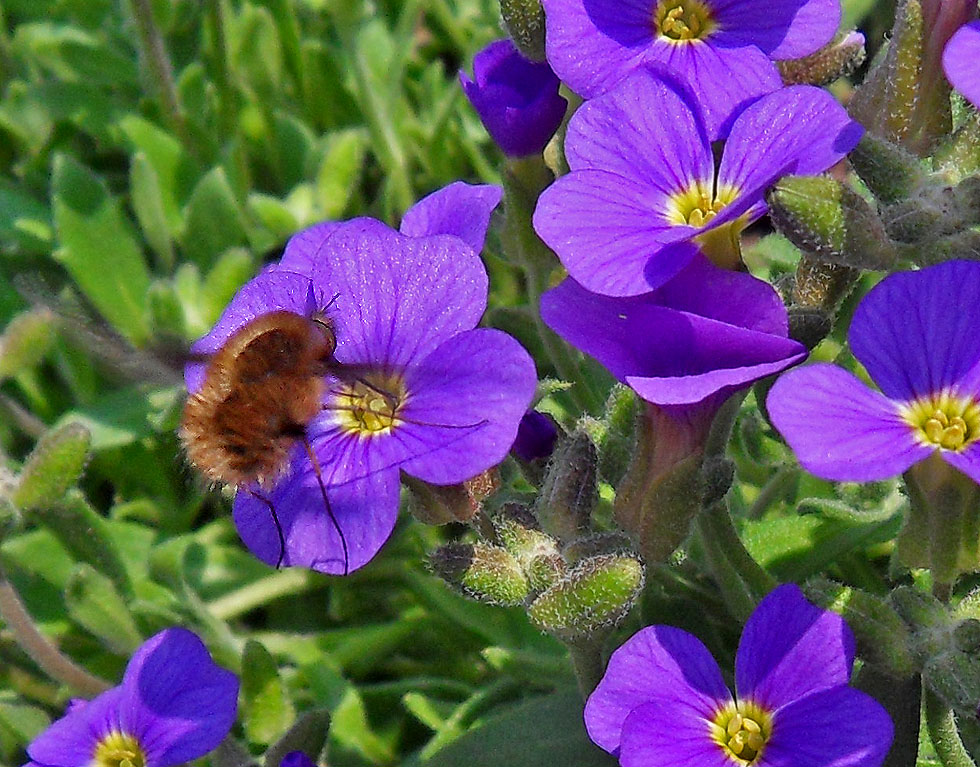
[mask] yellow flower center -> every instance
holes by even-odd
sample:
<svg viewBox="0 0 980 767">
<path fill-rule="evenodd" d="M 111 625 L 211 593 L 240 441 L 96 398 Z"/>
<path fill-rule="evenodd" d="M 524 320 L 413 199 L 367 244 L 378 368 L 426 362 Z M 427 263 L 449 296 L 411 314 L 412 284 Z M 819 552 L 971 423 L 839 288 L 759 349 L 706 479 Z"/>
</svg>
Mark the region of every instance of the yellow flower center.
<svg viewBox="0 0 980 767">
<path fill-rule="evenodd" d="M 133 736 L 118 731 L 114 731 L 103 737 L 96 746 L 92 763 L 93 767 L 146 767 L 146 756 L 137 739 Z"/>
<path fill-rule="evenodd" d="M 672 43 L 696 42 L 706 39 L 717 26 L 708 6 L 700 0 L 662 0 L 657 4 L 654 14 L 654 25 L 658 36 Z"/>
<path fill-rule="evenodd" d="M 670 199 L 667 206 L 666 217 L 671 224 L 702 229 L 723 209 L 738 197 L 739 190 L 731 186 L 722 186 L 713 193 L 696 181 L 692 186 L 682 192 L 675 193 Z M 720 268 L 737 269 L 741 263 L 740 234 L 747 224 L 747 216 L 742 216 L 730 222 L 706 231 L 694 238 L 702 252 Z"/>
<path fill-rule="evenodd" d="M 375 375 L 356 379 L 349 383 L 342 384 L 340 390 L 335 392 L 336 401 L 330 408 L 339 412 L 342 428 L 364 435 L 374 435 L 388 432 L 400 421 L 398 414 L 404 403 L 406 392 L 403 382 L 397 376 Z"/>
<path fill-rule="evenodd" d="M 741 701 L 737 703 L 731 703 L 717 713 L 710 725 L 712 738 L 730 758 L 740 765 L 752 765 L 761 754 L 772 733 L 772 715 L 756 704 L 748 701 Z"/>
<path fill-rule="evenodd" d="M 957 396 L 951 392 L 947 391 L 936 395 L 917 400 L 905 406 L 902 414 L 907 423 L 912 426 L 920 442 L 945 450 L 960 451 L 980 437 L 980 404 L 970 398 Z"/>
</svg>

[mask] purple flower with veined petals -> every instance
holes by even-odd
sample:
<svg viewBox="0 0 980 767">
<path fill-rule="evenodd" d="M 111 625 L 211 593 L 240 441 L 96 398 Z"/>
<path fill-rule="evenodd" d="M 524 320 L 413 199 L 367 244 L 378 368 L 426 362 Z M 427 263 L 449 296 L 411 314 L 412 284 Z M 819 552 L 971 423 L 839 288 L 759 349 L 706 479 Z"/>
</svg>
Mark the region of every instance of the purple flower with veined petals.
<svg viewBox="0 0 980 767">
<path fill-rule="evenodd" d="M 809 472 L 828 479 L 843 481 L 872 481 L 896 476 L 933 454 L 980 483 L 980 317 L 980 262 L 952 261 L 918 271 L 890 275 L 869 292 L 855 311 L 849 331 L 850 348 L 882 392 L 874 391 L 850 373 L 832 364 L 812 364 L 782 376 L 771 390 L 766 404 L 772 421 Z"/>
<path fill-rule="evenodd" d="M 645 65 L 656 64 L 693 85 L 706 111 L 712 140 L 726 136 L 730 116 L 761 95 L 777 90 L 783 84 L 772 61 L 807 56 L 831 41 L 840 23 L 840 0 L 772 0 L 762 3 L 752 0 L 545 0 L 547 59 L 561 79 L 584 98 L 594 98 L 616 86 L 624 77 Z"/>
<path fill-rule="evenodd" d="M 254 554 L 269 564 L 310 567 L 327 573 L 345 573 L 367 563 L 389 536 L 398 512 L 399 470 L 433 484 L 457 484 L 493 466 L 506 456 L 537 384 L 533 361 L 513 338 L 493 329 L 475 329 L 486 306 L 488 276 L 473 246 L 481 246 L 490 211 L 500 197 L 472 187 L 456 190 L 464 200 L 478 199 L 482 214 L 448 216 L 447 189 L 417 206 L 403 224 L 414 236 L 398 233 L 371 218 L 318 226 L 299 234 L 287 247 L 282 263 L 261 273 L 238 293 L 210 333 L 192 347 L 194 352 L 213 353 L 239 328 L 260 315 L 282 310 L 308 317 L 323 315 L 336 334 L 336 375 L 329 376 L 321 413 L 304 426 L 305 438 L 297 441 L 286 475 L 270 489 L 247 488 L 236 495 L 233 517 L 242 539 Z M 190 392 L 200 385 L 201 365 L 189 366 L 186 377 Z M 425 234 L 449 226 L 456 226 L 455 234 Z"/>
<path fill-rule="evenodd" d="M 805 347 L 787 337 L 788 327 L 786 309 L 772 286 L 747 274 L 715 268 L 688 243 L 688 267 L 657 290 L 640 296 L 617 298 L 590 293 L 570 278 L 541 297 L 541 316 L 545 323 L 572 345 L 599 360 L 617 378 L 635 390 L 640 397 L 666 410 L 670 415 L 700 424 L 700 430 L 705 432 L 715 411 L 731 393 L 764 377 L 781 371 L 806 357 Z"/>
<path fill-rule="evenodd" d="M 729 691 L 718 665 L 702 642 L 682 629 L 660 625 L 642 629 L 612 654 L 604 676 L 584 707 L 586 727 L 594 743 L 618 757 L 622 767 L 673 767 L 680 764 L 701 767 L 832 767 L 880 767 L 893 739 L 893 725 L 885 709 L 873 698 L 848 686 L 854 659 L 854 637 L 841 616 L 810 604 L 796 585 L 779 586 L 760 602 L 743 630 L 735 661 L 735 696 Z"/>
<path fill-rule="evenodd" d="M 980 66 L 977 62 L 980 55 L 980 21 L 974 21 L 960 27 L 952 36 L 944 49 L 942 58 L 943 68 L 952 87 L 960 93 L 975 106 L 980 106 Z"/>
<path fill-rule="evenodd" d="M 32 764 L 41 767 L 115 767 L 128 761 L 134 767 L 167 767 L 191 761 L 205 755 L 217 746 L 229 732 L 236 718 L 239 682 L 234 674 L 214 664 L 204 644 L 192 632 L 179 628 L 171 628 L 161 632 L 145 642 L 132 657 L 126 669 L 122 683 L 83 705 L 73 705 L 66 714 L 33 740 L 27 749 Z"/>
<path fill-rule="evenodd" d="M 533 220 L 537 233 L 555 252 L 572 277 L 589 290 L 608 295 L 626 296 L 642 294 L 666 282 L 685 266 L 693 250 L 670 246 L 692 240 L 717 264 L 733 269 L 740 263 L 739 235 L 743 228 L 766 212 L 764 192 L 785 174 L 817 174 L 841 160 L 858 143 L 863 130 L 826 91 L 810 86 L 792 86 L 763 97 L 744 110 L 735 120 L 717 171 L 700 107 L 687 88 L 660 73 L 641 70 L 613 90 L 581 106 L 570 122 L 564 150 L 571 170 L 542 193 Z"/>
<path fill-rule="evenodd" d="M 475 56 L 473 66 L 475 78 L 471 79 L 461 70 L 459 76 L 463 90 L 477 112 L 490 135 L 505 154 L 518 157 L 540 153 L 554 134 L 564 117 L 568 102 L 559 94 L 560 81 L 546 62 L 533 62 L 524 58 L 508 38 L 490 44 Z"/>
</svg>

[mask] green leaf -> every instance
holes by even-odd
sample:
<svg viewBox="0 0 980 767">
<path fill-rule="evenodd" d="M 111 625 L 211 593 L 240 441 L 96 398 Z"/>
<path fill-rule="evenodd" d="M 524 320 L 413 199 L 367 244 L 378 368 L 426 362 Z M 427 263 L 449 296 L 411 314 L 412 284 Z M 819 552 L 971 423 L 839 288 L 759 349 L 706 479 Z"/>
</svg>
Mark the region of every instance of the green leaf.
<svg viewBox="0 0 980 767">
<path fill-rule="evenodd" d="M 87 461 L 91 438 L 88 430 L 83 425 L 70 423 L 61 427 L 52 429 L 45 434 L 34 448 L 18 479 L 17 487 L 13 494 L 13 501 L 16 506 L 25 511 L 47 508 L 61 501 L 65 494 L 79 479 Z"/>
<path fill-rule="evenodd" d="M 251 252 L 240 248 L 233 248 L 222 253 L 204 279 L 200 298 L 202 311 L 208 327 L 215 322 L 238 290 L 254 275 L 255 265 Z"/>
<path fill-rule="evenodd" d="M 368 148 L 368 139 L 363 130 L 351 129 L 335 133 L 330 136 L 316 179 L 317 201 L 325 219 L 340 219 L 345 212 L 358 183 Z"/>
<path fill-rule="evenodd" d="M 0 179 L 0 245 L 5 249 L 17 249 L 29 253 L 46 253 L 50 251 L 53 234 L 51 226 L 51 213 L 46 205 L 5 179 Z"/>
<path fill-rule="evenodd" d="M 109 195 L 104 183 L 86 167 L 67 155 L 59 154 L 54 159 L 52 190 L 54 217 L 60 248 L 54 255 L 64 265 L 86 297 L 115 328 L 137 344 L 147 340 L 148 334 L 143 308 L 143 300 L 150 281 L 150 276 L 131 226 L 123 214 L 117 201 Z"/>
<path fill-rule="evenodd" d="M 92 403 L 68 412 L 59 420 L 56 426 L 71 422 L 80 423 L 88 429 L 92 436 L 91 449 L 96 452 L 112 448 L 130 445 L 140 439 L 155 433 L 152 418 L 159 410 L 159 405 L 167 406 L 172 400 L 173 389 L 160 389 L 147 392 L 141 387 L 128 387 L 110 392 Z"/>
<path fill-rule="evenodd" d="M 62 80 L 88 82 L 107 86 L 136 85 L 138 77 L 138 70 L 134 59 L 93 35 L 75 26 L 38 22 L 17 25 L 13 46 L 21 55 L 32 60 Z"/>
<path fill-rule="evenodd" d="M 532 699 L 502 714 L 492 717 L 458 738 L 431 758 L 422 762 L 425 767 L 501 767 L 539 767 L 546 764 L 567 765 L 577 767 L 614 767 L 617 763 L 615 758 L 605 753 L 591 742 L 585 730 L 582 719 L 583 703 L 579 694 L 572 690 L 564 690 L 550 695 Z"/>
<path fill-rule="evenodd" d="M 242 689 L 245 703 L 244 724 L 246 734 L 250 742 L 263 745 L 271 743 L 288 725 L 294 717 L 294 712 L 290 701 L 285 694 L 275 661 L 263 645 L 250 639 L 245 646 L 242 662 Z"/>
<path fill-rule="evenodd" d="M 305 712 L 281 738 L 267 750 L 264 761 L 264 767 L 279 767 L 282 758 L 291 751 L 301 751 L 307 755 L 316 762 L 327 741 L 330 718 L 329 711 L 319 709 Z"/>
<path fill-rule="evenodd" d="M 163 203 L 159 180 L 156 172 L 144 153 L 138 152 L 132 159 L 130 170 L 130 189 L 132 204 L 146 241 L 157 254 L 161 265 L 164 271 L 169 271 L 173 264 L 174 259 L 170 232 Z"/>
<path fill-rule="evenodd" d="M 205 268 L 213 264 L 219 255 L 230 248 L 247 244 L 245 225 L 242 213 L 223 168 L 217 167 L 208 172 L 195 187 L 186 207 L 186 224 L 182 239 L 183 248 L 193 261 Z"/>
<path fill-rule="evenodd" d="M 86 564 L 80 564 L 73 571 L 65 591 L 65 602 L 71 618 L 102 641 L 113 652 L 122 656 L 129 656 L 139 647 L 143 639 L 129 612 L 125 601 L 116 589 L 112 581 Z"/>
</svg>

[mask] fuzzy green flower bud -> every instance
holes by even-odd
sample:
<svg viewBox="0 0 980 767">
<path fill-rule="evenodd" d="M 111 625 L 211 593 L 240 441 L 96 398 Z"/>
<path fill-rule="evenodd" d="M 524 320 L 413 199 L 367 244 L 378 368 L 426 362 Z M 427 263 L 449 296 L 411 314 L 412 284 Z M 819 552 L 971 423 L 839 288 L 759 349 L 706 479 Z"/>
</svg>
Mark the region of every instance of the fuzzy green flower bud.
<svg viewBox="0 0 980 767">
<path fill-rule="evenodd" d="M 492 469 L 457 485 L 441 486 L 433 485 L 404 474 L 401 479 L 411 492 L 410 512 L 414 517 L 425 524 L 440 525 L 456 522 L 469 522 L 480 510 L 483 500 L 495 491 L 498 480 L 496 473 Z"/>
<path fill-rule="evenodd" d="M 612 485 L 618 484 L 628 468 L 636 443 L 635 431 L 637 414 L 640 408 L 640 401 L 631 388 L 617 383 L 612 389 L 607 399 L 602 420 L 586 417 L 579 422 L 578 427 L 589 435 L 597 448 L 599 474 Z"/>
<path fill-rule="evenodd" d="M 826 85 L 842 77 L 850 75 L 863 63 L 866 55 L 864 35 L 854 29 L 849 32 L 838 34 L 836 38 L 825 47 L 806 57 L 776 62 L 784 83 L 788 85 L 799 84 Z"/>
<path fill-rule="evenodd" d="M 588 529 L 592 512 L 598 502 L 597 470 L 598 458 L 596 449 L 590 437 L 584 432 L 578 431 L 560 444 L 555 450 L 544 481 L 535 511 L 535 515 L 544 530 L 562 541 L 571 541 Z"/>
<path fill-rule="evenodd" d="M 771 216 L 776 227 L 796 246 L 829 262 L 862 269 L 884 269 L 892 265 L 896 257 L 895 250 L 876 211 L 855 190 L 828 176 L 788 176 L 779 181 L 768 195 Z"/>
<path fill-rule="evenodd" d="M 36 366 L 43 358 L 52 344 L 55 319 L 52 313 L 45 309 L 36 309 L 21 313 L 12 319 L 0 337 L 0 381 L 14 375 L 20 371 Z"/>
<path fill-rule="evenodd" d="M 816 307 L 796 306 L 790 306 L 788 311 L 789 337 L 803 344 L 808 350 L 812 350 L 829 335 L 833 327 L 833 318 L 824 310 Z M 827 266 L 843 270 L 847 267 L 838 267 L 832 264 L 827 264 Z"/>
<path fill-rule="evenodd" d="M 493 517 L 493 525 L 501 545 L 513 557 L 527 577 L 532 590 L 539 591 L 549 587 L 564 573 L 565 565 L 560 553 L 558 541 L 538 528 L 533 515 L 522 507 L 507 506 Z"/>
<path fill-rule="evenodd" d="M 24 511 L 46 508 L 58 503 L 81 476 L 87 462 L 91 438 L 89 431 L 80 423 L 69 423 L 43 435 L 24 466 L 12 496 L 13 505 Z"/>
<path fill-rule="evenodd" d="M 429 565 L 434 573 L 469 597 L 495 605 L 508 606 L 522 604 L 529 594 L 528 580 L 516 559 L 502 548 L 483 543 L 471 544 L 453 543 L 435 550 L 430 556 Z"/>
<path fill-rule="evenodd" d="M 536 626 L 566 642 L 575 642 L 589 639 L 614 627 L 626 617 L 642 588 L 644 577 L 643 566 L 637 558 L 627 556 L 607 555 L 583 560 L 562 580 L 536 598 L 528 609 L 529 617 Z"/>
<path fill-rule="evenodd" d="M 908 198 L 923 180 L 924 174 L 921 160 L 902 147 L 882 137 L 869 133 L 865 133 L 858 145 L 848 157 L 854 170 L 879 201 L 886 203 L 896 202 Z"/>
<path fill-rule="evenodd" d="M 633 547 L 629 537 L 621 533 L 602 533 L 584 537 L 572 542 L 562 551 L 562 555 L 566 562 L 572 565 L 589 558 L 609 554 L 634 555 Z"/>
<path fill-rule="evenodd" d="M 500 0 L 500 7 L 504 26 L 518 49 L 527 59 L 540 62 L 545 60 L 545 15 L 541 0 Z"/>
<path fill-rule="evenodd" d="M 798 265 L 791 298 L 791 307 L 796 308 L 806 308 L 820 310 L 826 313 L 833 313 L 838 305 L 852 290 L 860 275 L 859 269 L 824 262 L 804 254 Z M 792 337 L 805 343 L 800 337 L 793 335 Z"/>
</svg>

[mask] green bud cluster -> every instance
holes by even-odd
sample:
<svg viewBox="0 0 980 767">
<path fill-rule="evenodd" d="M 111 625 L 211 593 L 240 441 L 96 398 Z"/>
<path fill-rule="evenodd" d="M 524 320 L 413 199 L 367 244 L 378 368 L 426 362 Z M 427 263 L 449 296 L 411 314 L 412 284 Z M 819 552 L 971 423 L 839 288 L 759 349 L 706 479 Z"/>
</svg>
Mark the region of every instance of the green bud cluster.
<svg viewBox="0 0 980 767">
<path fill-rule="evenodd" d="M 641 405 L 634 391 L 623 384 L 616 384 L 609 393 L 605 406 L 602 420 L 586 416 L 579 423 L 579 427 L 590 436 L 598 451 L 598 468 L 600 476 L 612 485 L 617 485 L 627 470 L 636 446 L 636 418 Z"/>
<path fill-rule="evenodd" d="M 541 530 L 530 511 L 524 507 L 509 505 L 499 510 L 492 519 L 497 541 L 468 544 L 451 544 L 436 550 L 429 560 L 434 572 L 469 597 L 501 606 L 523 605 L 532 621 L 542 630 L 569 643 L 599 637 L 616 625 L 628 614 L 642 587 L 644 575 L 643 564 L 630 548 L 628 539 L 621 535 L 585 535 L 563 547 L 559 539 Z"/>
</svg>

